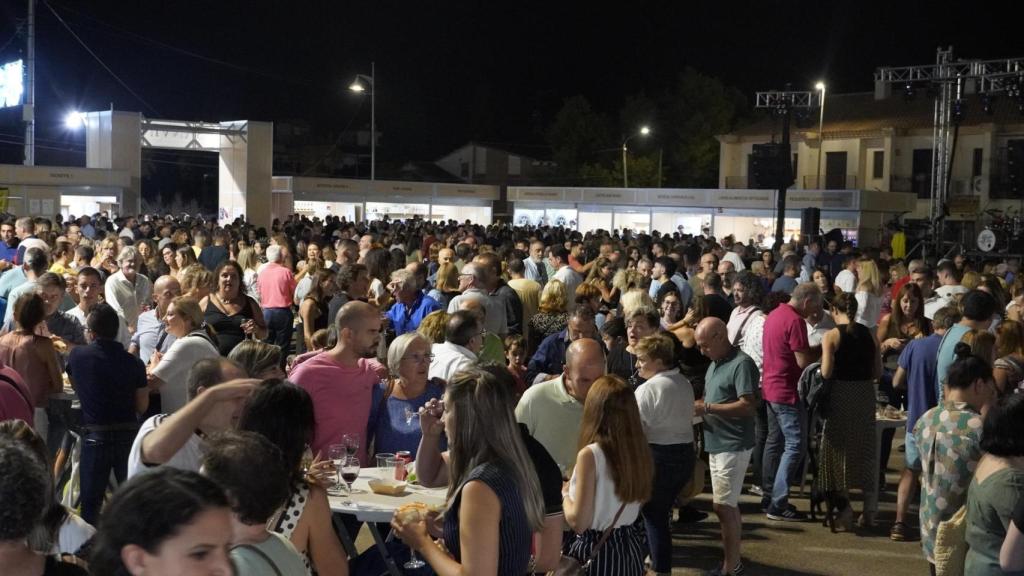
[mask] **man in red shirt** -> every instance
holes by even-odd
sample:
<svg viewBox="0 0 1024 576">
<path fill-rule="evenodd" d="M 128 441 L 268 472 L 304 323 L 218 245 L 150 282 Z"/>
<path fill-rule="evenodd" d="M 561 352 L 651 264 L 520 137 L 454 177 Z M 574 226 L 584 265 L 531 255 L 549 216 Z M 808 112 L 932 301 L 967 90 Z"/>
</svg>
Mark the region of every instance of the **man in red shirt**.
<svg viewBox="0 0 1024 576">
<path fill-rule="evenodd" d="M 282 257 L 281 246 L 271 245 L 266 248 L 268 263 L 258 272 L 257 281 L 264 318 L 268 331 L 267 341 L 280 347 L 282 360 L 287 358 L 291 351 L 293 330 L 294 330 L 292 306 L 296 284 L 292 271 L 281 263 Z"/>
<path fill-rule="evenodd" d="M 806 318 L 820 310 L 822 303 L 821 291 L 812 283 L 804 283 L 795 288 L 788 303 L 780 305 L 767 316 L 764 324 L 762 389 L 768 416 L 768 435 L 764 450 L 763 483 L 764 495 L 762 503 L 770 520 L 799 521 L 807 518 L 788 502 L 789 482 L 797 476 L 804 452 L 806 420 L 806 412 L 798 394 L 797 385 L 803 369 L 818 359 L 821 347 L 812 348 L 808 342 Z"/>
</svg>

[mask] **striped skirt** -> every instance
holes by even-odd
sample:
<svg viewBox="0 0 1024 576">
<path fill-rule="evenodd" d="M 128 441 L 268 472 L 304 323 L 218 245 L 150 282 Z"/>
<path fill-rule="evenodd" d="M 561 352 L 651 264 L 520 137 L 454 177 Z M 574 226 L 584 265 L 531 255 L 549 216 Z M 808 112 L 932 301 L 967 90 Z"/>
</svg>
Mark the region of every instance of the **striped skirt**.
<svg viewBox="0 0 1024 576">
<path fill-rule="evenodd" d="M 643 576 L 645 572 L 645 559 L 648 554 L 647 540 L 642 518 L 638 517 L 637 521 L 631 525 L 616 528 L 598 552 L 586 576 Z M 570 541 L 564 555 L 572 557 L 583 563 L 589 558 L 591 551 L 601 539 L 603 532 L 598 530 L 587 530 Z"/>
</svg>

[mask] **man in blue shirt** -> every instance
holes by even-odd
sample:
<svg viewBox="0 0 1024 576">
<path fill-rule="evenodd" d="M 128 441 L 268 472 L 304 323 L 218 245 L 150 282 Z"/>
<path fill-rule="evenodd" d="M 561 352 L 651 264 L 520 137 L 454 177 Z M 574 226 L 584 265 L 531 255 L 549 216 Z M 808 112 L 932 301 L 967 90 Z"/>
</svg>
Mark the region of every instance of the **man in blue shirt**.
<svg viewBox="0 0 1024 576">
<path fill-rule="evenodd" d="M 87 327 L 93 339 L 91 344 L 74 348 L 69 355 L 68 368 L 73 384 L 81 403 L 85 441 L 82 445 L 80 474 L 82 518 L 93 525 L 97 522 L 111 470 L 120 484 L 126 480 L 128 457 L 138 429 L 138 415 L 147 410 L 149 397 L 145 367 L 139 359 L 129 354 L 116 339 L 120 324 L 117 312 L 109 304 L 101 303 L 91 308 L 87 317 Z"/>
<path fill-rule="evenodd" d="M 937 398 L 940 402 L 944 397 L 943 388 L 948 371 L 955 359 L 954 350 L 956 346 L 967 332 L 974 330 L 988 330 L 998 309 L 998 305 L 993 296 L 984 291 L 975 289 L 968 292 L 961 298 L 960 304 L 963 314 L 961 320 L 947 331 L 939 347 L 937 358 L 937 370 L 934 384 Z"/>
<path fill-rule="evenodd" d="M 588 309 L 580 307 L 573 312 L 568 322 L 566 329 L 546 337 L 540 344 L 537 350 L 529 362 L 527 368 L 526 382 L 527 386 L 543 381 L 558 377 L 562 374 L 565 362 L 566 350 L 571 343 L 582 338 L 590 338 L 598 341 L 598 335 L 593 314 Z"/>
<path fill-rule="evenodd" d="M 938 399 L 935 386 L 937 365 L 936 360 L 941 342 L 949 329 L 961 319 L 956 307 L 947 307 L 936 311 L 933 323 L 935 332 L 928 337 L 911 340 L 900 354 L 897 370 L 893 378 L 893 386 L 898 390 L 905 390 L 907 405 L 907 431 L 905 441 L 905 467 L 901 474 L 897 496 L 896 519 L 889 533 L 893 541 L 905 541 L 914 537 L 904 520 L 911 501 L 920 490 L 918 479 L 921 469 L 921 460 L 917 442 L 912 432 L 918 419 L 931 408 L 937 405 Z"/>
<path fill-rule="evenodd" d="M 0 224 L 0 273 L 12 266 L 16 258 L 18 247 L 18 241 L 15 232 L 14 223 L 11 221 L 5 221 Z"/>
<path fill-rule="evenodd" d="M 388 287 L 396 303 L 387 311 L 387 316 L 396 336 L 416 330 L 423 318 L 433 312 L 441 309 L 441 304 L 418 289 L 418 280 L 409 270 L 401 269 L 392 273 L 391 280 Z"/>
</svg>

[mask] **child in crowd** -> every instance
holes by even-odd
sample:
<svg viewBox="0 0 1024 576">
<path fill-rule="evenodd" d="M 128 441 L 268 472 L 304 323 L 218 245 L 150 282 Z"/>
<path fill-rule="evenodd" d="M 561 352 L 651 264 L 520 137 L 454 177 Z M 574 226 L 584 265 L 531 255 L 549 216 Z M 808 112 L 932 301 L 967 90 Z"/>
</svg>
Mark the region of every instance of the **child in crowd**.
<svg viewBox="0 0 1024 576">
<path fill-rule="evenodd" d="M 516 398 L 520 397 L 525 391 L 527 387 L 525 378 L 527 370 L 526 363 L 526 347 L 525 340 L 522 335 L 513 334 L 506 337 L 504 341 L 506 364 L 508 369 L 516 380 L 516 386 L 514 391 Z"/>
</svg>

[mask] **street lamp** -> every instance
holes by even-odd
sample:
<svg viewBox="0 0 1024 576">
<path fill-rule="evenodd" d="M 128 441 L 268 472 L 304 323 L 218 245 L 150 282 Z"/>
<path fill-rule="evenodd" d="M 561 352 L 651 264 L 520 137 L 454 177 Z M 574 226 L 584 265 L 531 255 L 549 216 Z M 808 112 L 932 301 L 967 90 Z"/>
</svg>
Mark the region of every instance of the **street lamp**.
<svg viewBox="0 0 1024 576">
<path fill-rule="evenodd" d="M 815 89 L 820 92 L 820 98 L 819 105 L 820 109 L 819 126 L 819 153 L 818 157 L 816 183 L 818 189 L 824 189 L 821 182 L 822 161 L 824 152 L 823 147 L 824 138 L 823 137 L 823 122 L 825 106 L 825 102 L 826 86 L 824 82 L 820 81 L 815 85 Z"/>
<path fill-rule="evenodd" d="M 371 181 L 375 181 L 375 142 L 376 138 L 375 117 L 375 63 L 371 61 L 371 73 L 369 76 L 361 74 L 357 74 L 355 79 L 349 87 L 350 90 L 356 93 L 363 93 L 367 91 L 368 84 L 371 103 L 371 140 L 370 144 L 371 150 Z"/>
<path fill-rule="evenodd" d="M 72 111 L 65 115 L 65 125 L 68 130 L 76 130 L 84 126 L 86 119 L 86 114 L 79 111 Z"/>
<path fill-rule="evenodd" d="M 638 133 L 635 133 L 625 138 L 622 144 L 623 177 L 623 187 L 628 189 L 628 178 L 627 155 L 628 148 L 627 147 L 629 140 L 636 136 L 640 135 L 645 136 L 649 135 L 651 131 L 647 125 L 641 127 Z"/>
</svg>

